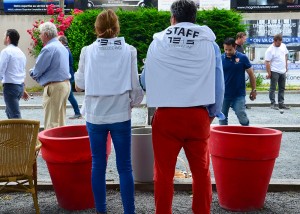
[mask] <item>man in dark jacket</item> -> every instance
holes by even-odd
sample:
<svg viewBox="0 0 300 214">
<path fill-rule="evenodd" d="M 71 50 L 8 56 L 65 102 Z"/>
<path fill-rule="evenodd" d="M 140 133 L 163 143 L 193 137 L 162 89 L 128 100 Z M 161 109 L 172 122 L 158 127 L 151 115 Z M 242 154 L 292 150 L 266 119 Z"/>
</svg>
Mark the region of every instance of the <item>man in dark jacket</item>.
<svg viewBox="0 0 300 214">
<path fill-rule="evenodd" d="M 72 106 L 74 110 L 74 116 L 69 117 L 69 119 L 78 119 L 82 118 L 82 116 L 79 109 L 78 103 L 73 93 L 72 89 L 72 85 L 74 82 L 74 76 L 73 61 L 73 57 L 71 52 L 68 46 L 68 41 L 66 37 L 64 36 L 59 36 L 59 40 L 67 49 L 69 53 L 69 64 L 71 77 L 70 81 L 71 85 L 71 89 L 70 94 L 68 98 L 68 99 Z"/>
</svg>

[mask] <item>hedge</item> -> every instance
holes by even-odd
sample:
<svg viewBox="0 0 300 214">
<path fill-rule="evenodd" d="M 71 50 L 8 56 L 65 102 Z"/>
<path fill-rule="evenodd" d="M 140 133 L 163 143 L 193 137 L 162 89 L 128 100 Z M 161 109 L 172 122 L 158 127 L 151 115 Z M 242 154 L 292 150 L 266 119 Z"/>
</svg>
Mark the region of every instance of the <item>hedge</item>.
<svg viewBox="0 0 300 214">
<path fill-rule="evenodd" d="M 135 11 L 126 11 L 119 8 L 116 12 L 119 18 L 120 26 L 120 36 L 124 36 L 127 43 L 132 45 L 137 48 L 138 54 L 138 64 L 140 68 L 143 65 L 142 60 L 146 55 L 148 47 L 152 40 L 152 37 L 154 33 L 162 31 L 170 25 L 170 12 L 166 11 L 158 11 L 157 9 L 149 8 L 141 8 Z M 198 11 L 197 18 L 197 23 L 201 25 L 207 25 L 213 30 L 217 38 L 217 42 L 221 49 L 223 49 L 223 40 L 227 37 L 235 37 L 236 33 L 242 31 L 246 31 L 246 25 L 242 24 L 242 16 L 240 13 L 230 10 L 220 9 L 207 10 Z M 94 30 L 94 25 L 97 15 L 102 11 L 96 10 L 88 10 L 83 13 L 76 16 L 75 17 L 70 28 L 65 32 L 68 39 L 70 48 L 74 57 L 75 67 L 77 69 L 80 54 L 82 47 L 90 44 L 95 41 L 96 37 Z"/>
</svg>

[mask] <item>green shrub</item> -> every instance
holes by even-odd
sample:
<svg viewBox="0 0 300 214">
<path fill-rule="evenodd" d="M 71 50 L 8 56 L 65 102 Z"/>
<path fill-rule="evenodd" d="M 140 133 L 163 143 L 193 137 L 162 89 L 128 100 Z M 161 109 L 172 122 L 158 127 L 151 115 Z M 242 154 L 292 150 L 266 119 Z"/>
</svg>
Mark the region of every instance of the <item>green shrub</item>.
<svg viewBox="0 0 300 214">
<path fill-rule="evenodd" d="M 259 74 L 257 74 L 256 77 L 256 87 L 259 88 L 263 86 L 263 82 L 264 78 L 263 80 L 263 75 Z M 251 85 L 249 80 L 247 80 L 246 85 L 247 88 L 251 88 Z"/>
<path fill-rule="evenodd" d="M 135 11 L 127 11 L 120 9 L 116 11 L 120 22 L 120 36 L 124 36 L 127 43 L 132 45 L 137 48 L 138 54 L 138 61 L 139 69 L 143 64 L 142 59 L 146 57 L 147 50 L 151 42 L 154 33 L 162 31 L 170 25 L 170 12 L 166 11 L 159 11 L 156 9 L 150 8 L 141 8 Z M 241 31 L 245 31 L 247 25 L 241 24 L 243 16 L 239 13 L 234 11 L 228 10 L 213 9 L 211 10 L 198 11 L 197 23 L 201 25 L 207 25 L 213 30 L 217 38 L 217 42 L 221 49 L 223 49 L 223 40 L 227 37 L 235 37 L 236 33 Z M 102 11 L 98 10 L 88 10 L 83 13 L 76 16 L 75 17 L 70 28 L 65 32 L 68 39 L 70 48 L 73 55 L 75 68 L 77 69 L 81 48 L 94 42 L 96 38 L 94 31 L 94 25 L 97 15 Z"/>
<path fill-rule="evenodd" d="M 258 86 L 258 87 L 263 85 L 263 80 L 264 80 L 262 75 L 260 74 L 259 73 L 256 77 L 256 86 Z"/>
<path fill-rule="evenodd" d="M 216 41 L 218 44 L 221 50 L 223 50 L 223 42 L 225 38 L 230 37 L 235 38 L 237 33 L 240 32 L 245 32 L 246 30 L 247 25 L 243 24 L 242 23 L 242 18 L 243 18 L 241 14 L 235 11 L 231 10 L 219 9 L 215 8 L 212 10 L 198 11 L 197 18 L 197 23 L 200 25 L 206 25 L 212 29 L 216 36 Z"/>
<path fill-rule="evenodd" d="M 33 92 L 42 92 L 44 87 L 42 86 L 32 86 L 34 87 L 26 88 L 26 90 L 28 93 Z"/>
<path fill-rule="evenodd" d="M 155 9 L 147 9 L 143 8 L 136 11 L 130 11 L 120 10 L 116 12 L 119 17 L 120 25 L 120 36 L 124 37 L 128 44 L 130 44 L 137 48 L 138 54 L 138 61 L 139 69 L 143 64 L 142 59 L 146 57 L 147 51 L 150 44 L 153 38 L 154 33 L 162 31 L 170 25 L 170 13 L 163 11 L 159 11 Z"/>
<path fill-rule="evenodd" d="M 88 45 L 95 41 L 96 37 L 96 35 L 94 29 L 94 23 L 98 14 L 99 14 L 99 10 L 86 10 L 85 12 L 78 15 L 74 18 L 72 23 L 70 27 L 65 33 L 68 39 L 68 45 L 70 48 L 72 52 L 72 54 L 74 58 L 74 65 L 76 70 L 77 70 L 79 58 L 81 50 L 84 46 Z"/>
</svg>

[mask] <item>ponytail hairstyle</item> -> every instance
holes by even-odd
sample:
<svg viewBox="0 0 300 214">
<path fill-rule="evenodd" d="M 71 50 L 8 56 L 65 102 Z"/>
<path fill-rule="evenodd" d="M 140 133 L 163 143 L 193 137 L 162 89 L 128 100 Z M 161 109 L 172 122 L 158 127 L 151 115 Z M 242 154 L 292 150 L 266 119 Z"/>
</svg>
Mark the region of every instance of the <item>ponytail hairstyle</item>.
<svg viewBox="0 0 300 214">
<path fill-rule="evenodd" d="M 95 23 L 95 30 L 98 38 L 112 38 L 117 37 L 120 31 L 118 17 L 113 10 L 109 9 L 101 12 L 97 17 Z"/>
</svg>

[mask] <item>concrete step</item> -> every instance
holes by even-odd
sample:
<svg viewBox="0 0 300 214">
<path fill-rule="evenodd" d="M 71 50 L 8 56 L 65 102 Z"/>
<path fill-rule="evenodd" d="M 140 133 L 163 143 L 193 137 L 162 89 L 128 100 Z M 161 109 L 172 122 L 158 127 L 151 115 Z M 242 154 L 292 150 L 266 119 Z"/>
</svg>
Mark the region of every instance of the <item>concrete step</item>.
<svg viewBox="0 0 300 214">
<path fill-rule="evenodd" d="M 300 125 L 290 125 L 274 124 L 251 124 L 251 126 L 259 127 L 268 128 L 279 130 L 285 132 L 300 132 Z M 240 126 L 240 124 L 229 124 L 231 125 L 235 125 Z"/>
<path fill-rule="evenodd" d="M 20 108 L 23 109 L 40 109 L 42 108 L 42 104 L 20 104 Z M 267 103 L 247 103 L 247 106 L 254 107 L 270 107 L 270 103 L 269 102 Z M 297 108 L 300 107 L 300 103 L 287 103 L 286 106 L 295 107 Z M 0 110 L 6 109 L 4 104 L 0 104 Z M 138 108 L 143 107 L 147 107 L 147 105 L 145 104 L 141 104 L 136 107 Z M 72 106 L 69 104 L 67 104 L 67 108 L 71 108 Z M 79 103 L 79 107 L 81 107 L 83 105 Z"/>
<path fill-rule="evenodd" d="M 252 103 L 248 102 L 247 105 L 247 106 L 254 107 L 270 107 L 270 102 L 260 103 Z M 300 103 L 285 103 L 286 106 L 295 107 L 300 107 Z"/>
<path fill-rule="evenodd" d="M 21 110 L 24 109 L 40 109 L 44 108 L 42 106 L 42 104 L 20 104 L 20 108 Z M 1 104 L 3 105 L 0 105 L 0 110 L 5 110 L 5 105 Z M 135 108 L 146 107 L 146 104 L 141 104 L 137 107 Z M 72 108 L 71 104 L 67 104 L 67 108 Z M 78 105 L 81 109 L 82 104 L 78 104 Z M 300 107 L 300 104 L 299 105 Z"/>
<path fill-rule="evenodd" d="M 300 192 L 300 179 L 271 179 L 268 188 L 268 192 L 285 192 L 289 191 Z M 192 190 L 192 182 L 189 178 L 188 180 L 184 179 L 174 179 L 174 190 L 177 191 L 187 191 L 191 192 Z M 154 190 L 154 184 L 150 182 L 148 183 L 135 182 L 135 190 L 142 191 L 149 191 L 153 192 Z M 53 190 L 53 186 L 51 181 L 43 181 L 39 180 L 37 184 L 38 188 L 38 190 Z M 113 190 L 119 188 L 119 183 L 110 181 L 106 181 L 106 188 L 109 189 Z M 212 183 L 212 188 L 215 192 L 216 190 L 216 186 L 215 179 L 213 178 L 211 179 Z"/>
</svg>

